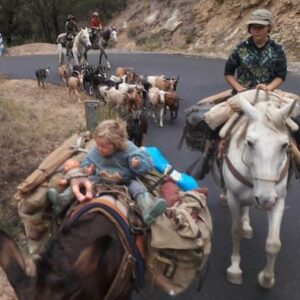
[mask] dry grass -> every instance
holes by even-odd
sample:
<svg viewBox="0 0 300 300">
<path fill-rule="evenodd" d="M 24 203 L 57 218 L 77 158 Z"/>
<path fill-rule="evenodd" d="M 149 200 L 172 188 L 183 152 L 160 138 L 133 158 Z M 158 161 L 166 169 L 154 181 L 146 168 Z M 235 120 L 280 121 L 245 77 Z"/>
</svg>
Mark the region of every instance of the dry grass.
<svg viewBox="0 0 300 300">
<path fill-rule="evenodd" d="M 38 87 L 36 81 L 30 80 L 9 80 L 2 76 L 0 79 L 0 154 L 1 159 L 0 170 L 0 228 L 3 228 L 11 234 L 19 239 L 23 240 L 24 238 L 15 206 L 11 201 L 17 185 L 31 173 L 41 162 L 44 158 L 67 138 L 75 132 L 85 130 L 85 123 L 84 104 L 79 104 L 69 99 L 67 88 L 55 86 L 47 83 L 45 89 Z M 5 276 L 0 271 L 0 281 L 1 291 L 0 300 L 15 299 L 11 290 L 5 283 L 3 290 L 2 279 L 5 282 Z M 81 93 L 81 100 L 89 98 Z"/>
<path fill-rule="evenodd" d="M 7 49 L 7 51 L 6 55 L 10 56 L 29 55 L 36 54 L 40 55 L 45 54 L 57 54 L 57 46 L 56 44 L 42 43 L 32 43 L 30 44 L 23 45 L 12 47 Z"/>
<path fill-rule="evenodd" d="M 68 89 L 47 84 L 45 90 L 38 87 L 36 82 L 31 80 L 9 80 L 1 78 L 0 81 L 0 155 L 1 159 L 0 170 L 0 228 L 6 226 L 9 230 L 10 226 L 13 235 L 15 232 L 15 226 L 19 224 L 17 219 L 10 217 L 15 213 L 14 204 L 11 200 L 17 185 L 31 173 L 49 153 L 75 132 L 83 130 L 85 126 L 84 105 L 74 103 L 68 99 Z M 88 97 L 81 95 L 82 100 Z"/>
<path fill-rule="evenodd" d="M 38 166 L 41 160 L 73 133 L 82 130 L 85 125 L 84 108 L 83 104 L 76 104 L 69 100 L 67 89 L 47 84 L 46 89 L 39 88 L 34 80 L 4 80 L 0 80 L 0 118 L 1 122 L 0 137 L 0 154 L 2 161 L 0 168 L 0 186 L 3 190 L 3 185 L 7 185 L 9 181 L 18 181 Z M 82 98 L 86 96 L 81 95 Z"/>
</svg>

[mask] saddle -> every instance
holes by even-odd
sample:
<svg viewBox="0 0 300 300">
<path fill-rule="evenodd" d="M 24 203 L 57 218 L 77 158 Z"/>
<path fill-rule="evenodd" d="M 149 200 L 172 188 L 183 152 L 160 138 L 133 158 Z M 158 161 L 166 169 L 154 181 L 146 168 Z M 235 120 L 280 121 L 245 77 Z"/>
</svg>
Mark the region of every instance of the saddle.
<svg viewBox="0 0 300 300">
<path fill-rule="evenodd" d="M 78 204 L 72 208 L 67 221 L 70 224 L 76 224 L 83 215 L 93 212 L 99 212 L 107 217 L 115 226 L 124 249 L 124 255 L 118 271 L 104 299 L 115 299 L 122 290 L 124 286 L 123 275 L 126 270 L 130 269 L 136 281 L 136 288 L 138 290 L 144 286 L 144 280 L 145 268 L 141 252 L 136 243 L 135 238 L 130 230 L 126 212 L 128 208 L 125 204 L 117 200 L 109 192 L 99 197 L 85 203 Z M 119 194 L 120 190 L 115 192 Z"/>
</svg>

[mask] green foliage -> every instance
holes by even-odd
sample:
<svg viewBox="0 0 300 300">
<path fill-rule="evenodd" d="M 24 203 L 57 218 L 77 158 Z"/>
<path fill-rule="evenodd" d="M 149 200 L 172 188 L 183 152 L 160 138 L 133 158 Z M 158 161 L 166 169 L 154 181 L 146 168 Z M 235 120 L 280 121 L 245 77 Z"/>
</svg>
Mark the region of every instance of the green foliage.
<svg viewBox="0 0 300 300">
<path fill-rule="evenodd" d="M 74 14 L 80 27 L 89 26 L 89 21 L 94 10 L 99 11 L 100 16 L 105 26 L 113 16 L 113 15 L 125 9 L 127 4 L 127 0 L 0 0 L 0 31 L 4 37 L 4 41 L 8 46 L 16 44 L 21 44 L 28 40 L 39 42 L 55 42 L 56 38 L 59 33 L 64 32 L 64 25 L 68 14 Z"/>
</svg>

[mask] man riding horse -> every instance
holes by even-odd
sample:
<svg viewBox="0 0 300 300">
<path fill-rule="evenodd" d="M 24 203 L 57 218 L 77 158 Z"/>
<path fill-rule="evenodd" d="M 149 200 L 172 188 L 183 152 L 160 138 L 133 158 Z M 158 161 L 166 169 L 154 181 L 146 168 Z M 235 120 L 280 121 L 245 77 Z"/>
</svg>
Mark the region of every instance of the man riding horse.
<svg viewBox="0 0 300 300">
<path fill-rule="evenodd" d="M 71 55 L 71 51 L 73 40 L 76 35 L 78 32 L 78 30 L 77 25 L 75 21 L 75 17 L 73 15 L 69 14 L 67 20 L 66 24 L 65 22 L 66 40 L 66 55 L 69 56 Z"/>
<path fill-rule="evenodd" d="M 91 36 L 91 40 L 92 46 L 96 38 L 97 32 L 99 32 L 103 28 L 99 17 L 99 13 L 97 12 L 93 12 L 91 22 L 90 20 Z"/>
</svg>

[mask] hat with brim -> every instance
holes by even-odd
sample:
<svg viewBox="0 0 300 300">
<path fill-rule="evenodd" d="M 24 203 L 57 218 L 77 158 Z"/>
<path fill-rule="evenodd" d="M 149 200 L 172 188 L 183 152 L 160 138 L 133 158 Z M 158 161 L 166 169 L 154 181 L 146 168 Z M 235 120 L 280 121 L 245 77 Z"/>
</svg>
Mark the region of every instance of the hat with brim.
<svg viewBox="0 0 300 300">
<path fill-rule="evenodd" d="M 256 24 L 262 25 L 266 26 L 271 24 L 272 16 L 272 15 L 270 11 L 266 9 L 257 9 L 252 13 L 248 22 L 247 21 L 247 25 Z"/>
<path fill-rule="evenodd" d="M 256 24 L 262 25 L 266 26 L 270 24 L 270 21 L 264 20 L 249 20 L 247 23 L 247 25 Z"/>
<path fill-rule="evenodd" d="M 68 15 L 67 19 L 70 20 L 71 19 L 75 19 L 73 20 L 77 19 L 72 15 Z"/>
</svg>

